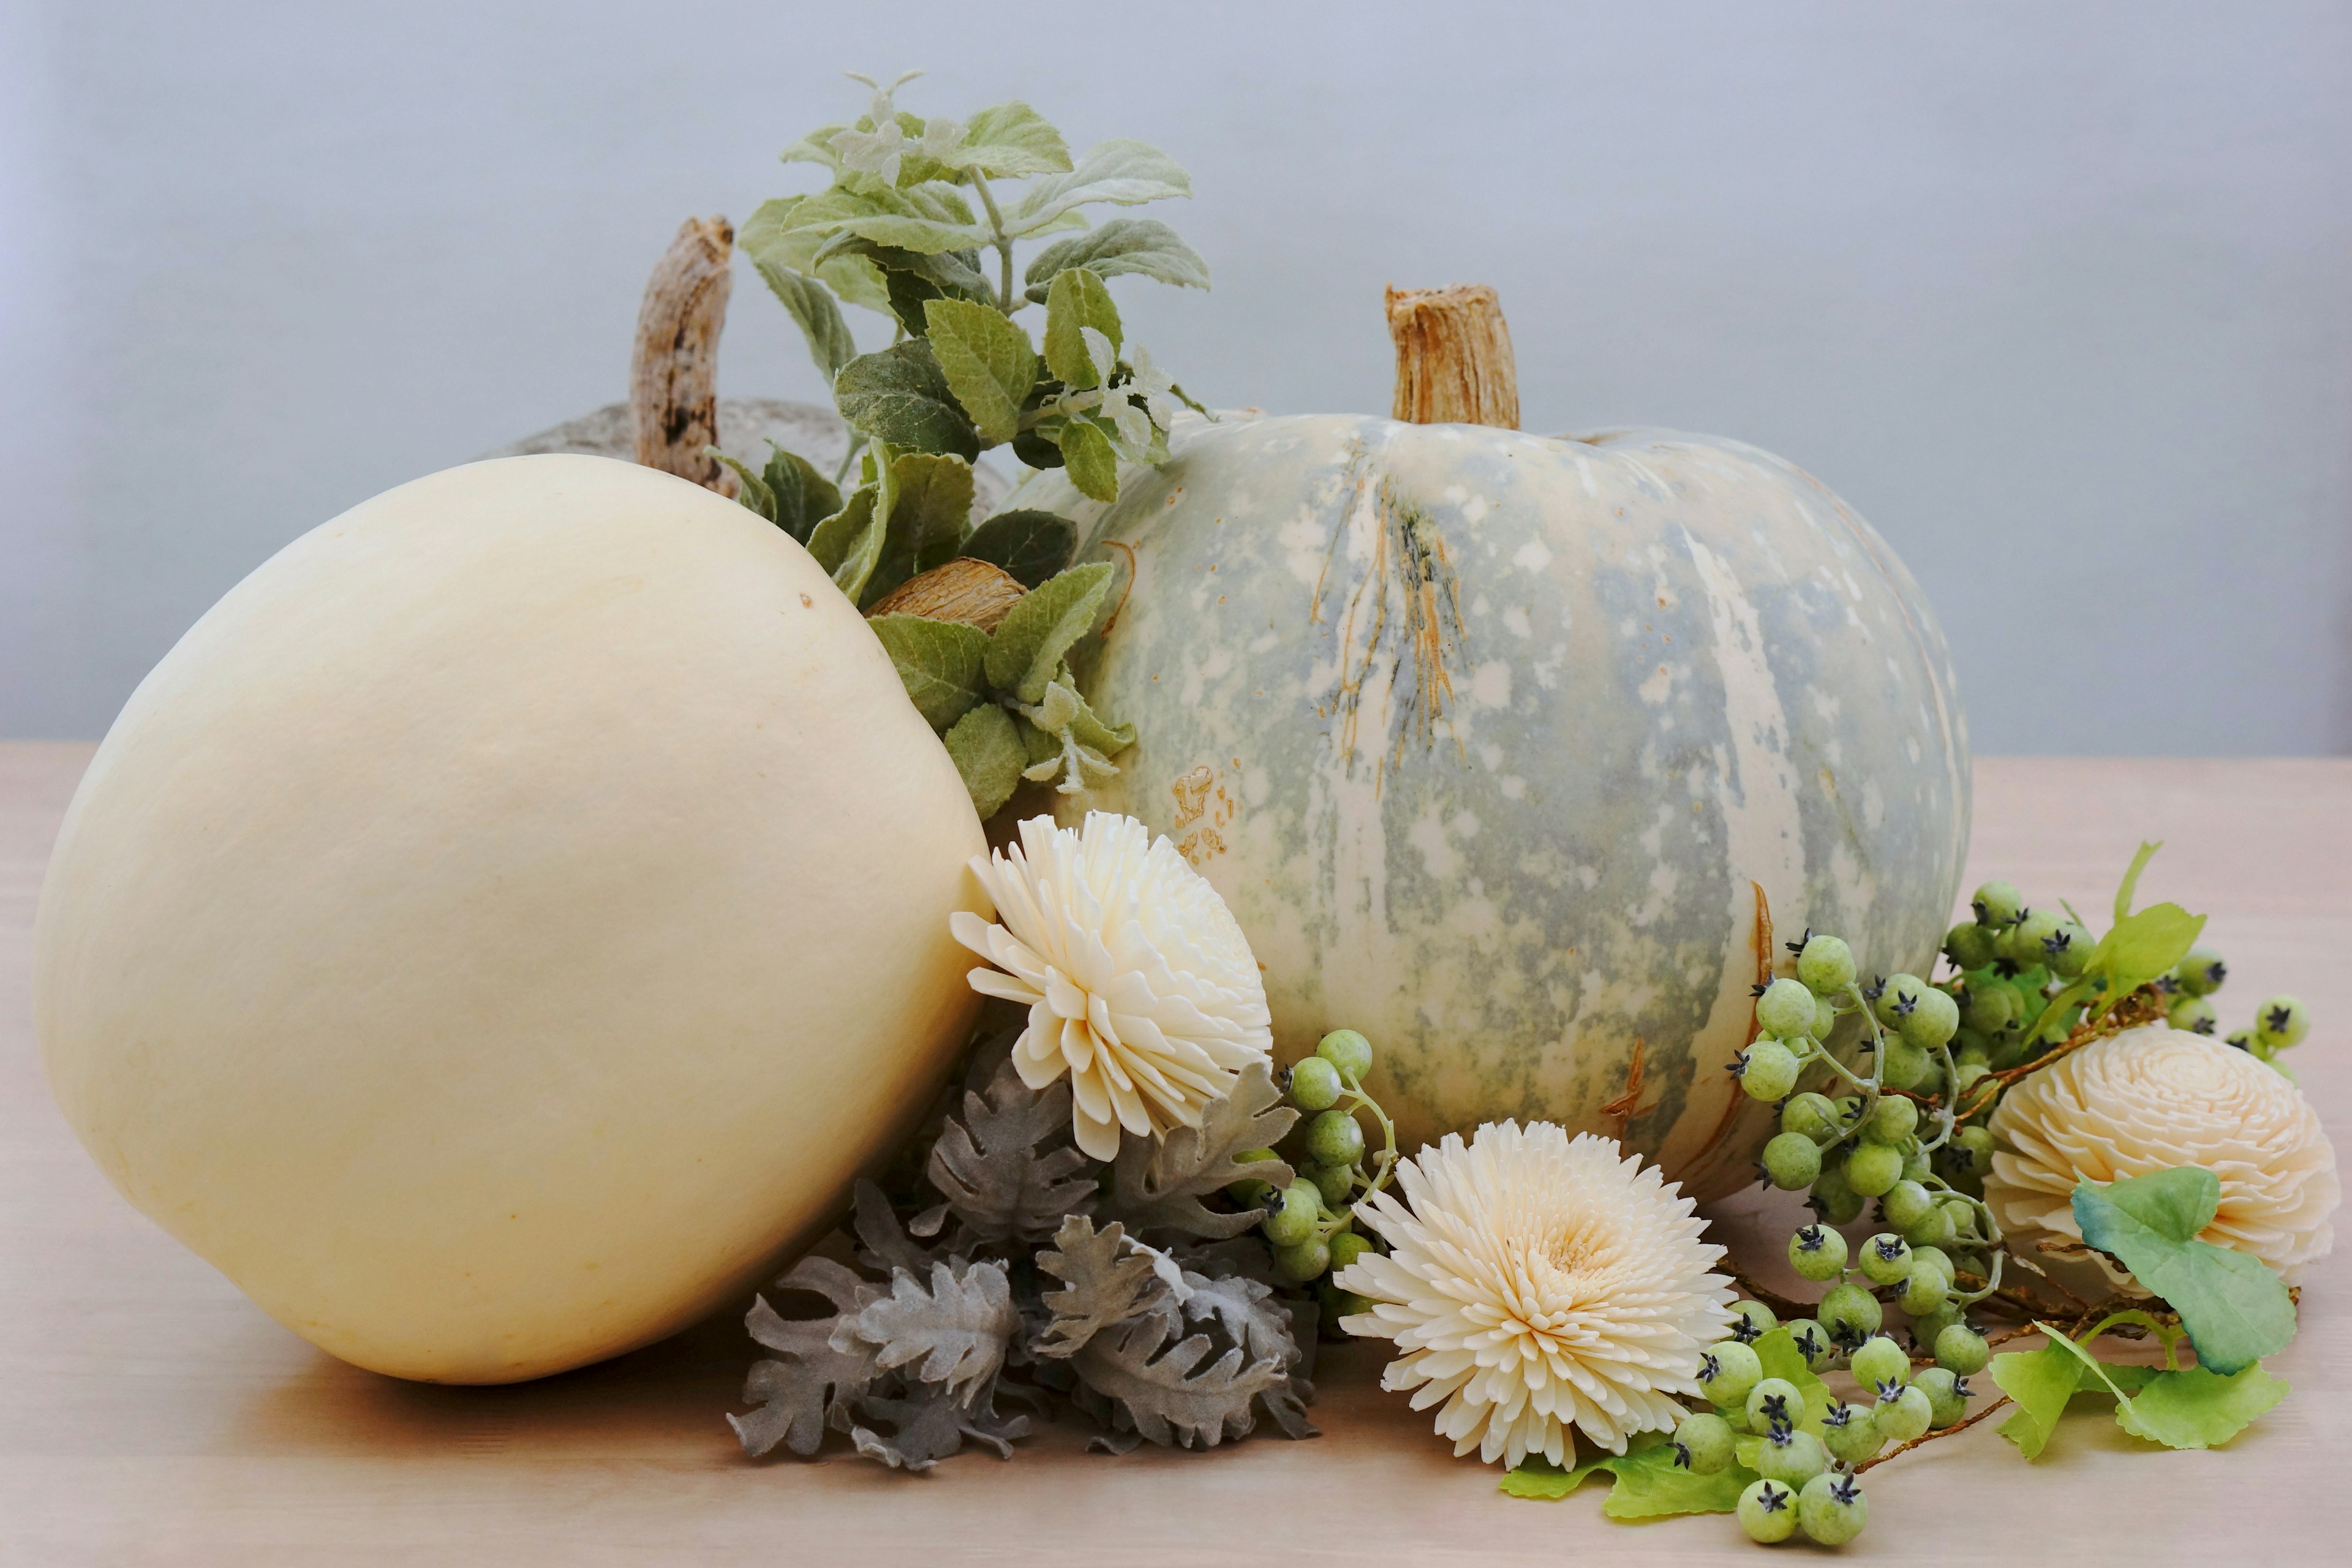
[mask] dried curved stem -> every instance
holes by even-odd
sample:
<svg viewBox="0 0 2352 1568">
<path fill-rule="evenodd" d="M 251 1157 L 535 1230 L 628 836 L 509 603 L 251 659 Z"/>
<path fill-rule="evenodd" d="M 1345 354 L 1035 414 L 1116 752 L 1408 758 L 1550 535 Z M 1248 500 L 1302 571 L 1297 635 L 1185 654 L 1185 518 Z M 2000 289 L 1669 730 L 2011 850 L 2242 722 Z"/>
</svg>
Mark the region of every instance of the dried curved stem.
<svg viewBox="0 0 2352 1568">
<path fill-rule="evenodd" d="M 704 452 L 718 440 L 716 374 L 717 352 L 731 283 L 730 261 L 733 231 L 726 217 L 687 220 L 649 276 L 641 307 L 632 360 L 630 401 L 635 423 L 635 461 L 732 496 L 738 484 L 731 471 Z"/>
</svg>

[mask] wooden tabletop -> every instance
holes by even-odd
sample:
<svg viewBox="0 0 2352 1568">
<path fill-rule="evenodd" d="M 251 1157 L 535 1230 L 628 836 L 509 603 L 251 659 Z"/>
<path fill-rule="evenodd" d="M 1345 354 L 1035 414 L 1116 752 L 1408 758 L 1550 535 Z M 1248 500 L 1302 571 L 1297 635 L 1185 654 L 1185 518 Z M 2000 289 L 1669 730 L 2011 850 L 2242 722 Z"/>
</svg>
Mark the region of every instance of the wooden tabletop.
<svg viewBox="0 0 2352 1568">
<path fill-rule="evenodd" d="M 116 1196 L 68 1131 L 41 1079 L 26 995 L 30 926 L 44 858 L 89 747 L 0 743 L 0 1564 L 56 1563 L 752 1563 L 1761 1562 L 1726 1516 L 1616 1525 L 1599 1514 L 1600 1489 L 1551 1504 L 1503 1498 L 1494 1469 L 1454 1459 L 1402 1398 L 1377 1392 L 1380 1345 L 1328 1350 L 1313 1441 L 1262 1437 L 1213 1452 L 1088 1456 L 1076 1426 L 1048 1426 L 1007 1462 L 971 1454 L 914 1479 L 852 1459 L 746 1463 L 724 1422 L 752 1352 L 735 1314 L 607 1365 L 519 1387 L 469 1390 L 399 1384 L 340 1363 L 284 1331 Z M 2298 1340 L 2271 1364 L 2294 1392 L 2226 1451 L 2174 1454 L 2136 1443 L 2096 1410 L 2070 1414 L 2044 1461 L 2024 1463 L 1989 1422 L 1872 1471 L 1872 1525 L 1843 1556 L 1938 1563 L 2345 1562 L 2352 1548 L 2352 1245 L 2309 1273 Z M 2167 841 L 2142 890 L 2206 913 L 2232 974 L 2219 1000 L 2231 1024 L 2274 990 L 2300 993 L 2318 1021 L 2293 1064 L 2340 1144 L 2352 1124 L 2352 762 L 2104 762 L 1992 759 L 1979 763 L 1969 880 L 2006 875 L 2033 895 L 2103 906 L 2140 837 Z M 1718 1229 L 1749 1257 L 1777 1252 L 1787 1226 L 1751 1197 L 1724 1206 Z"/>
</svg>

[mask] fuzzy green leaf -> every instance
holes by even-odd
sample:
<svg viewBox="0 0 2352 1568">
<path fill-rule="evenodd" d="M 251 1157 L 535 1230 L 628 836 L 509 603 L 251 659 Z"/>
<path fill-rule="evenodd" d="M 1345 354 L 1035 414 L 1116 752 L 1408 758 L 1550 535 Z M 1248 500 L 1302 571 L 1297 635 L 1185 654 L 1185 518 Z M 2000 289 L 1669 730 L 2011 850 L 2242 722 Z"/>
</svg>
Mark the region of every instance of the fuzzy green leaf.
<svg viewBox="0 0 2352 1568">
<path fill-rule="evenodd" d="M 2294 1305 L 2284 1284 L 2258 1258 L 2196 1238 L 2218 1209 L 2219 1180 L 2202 1167 L 2187 1166 L 2100 1186 L 2085 1180 L 2075 1187 L 2072 1211 L 2087 1245 L 2110 1255 L 2179 1313 L 2201 1365 L 2228 1377 L 2287 1345 L 2296 1330 Z"/>
<path fill-rule="evenodd" d="M 1076 524 L 1050 511 L 1019 510 L 997 514 L 980 524 L 962 545 L 961 555 L 995 564 L 1028 587 L 1034 588 L 1066 566 L 1075 549 Z"/>
<path fill-rule="evenodd" d="M 753 267 L 800 327 L 814 363 L 829 382 L 856 355 L 856 343 L 829 289 L 818 280 L 785 267 L 770 256 L 752 255 Z"/>
<path fill-rule="evenodd" d="M 2017 1411 L 1998 1428 L 2029 1460 L 2042 1454 L 2081 1381 L 2084 1369 L 2079 1359 L 2063 1347 L 2053 1344 L 2033 1352 L 2001 1353 L 1990 1363 L 1992 1381 L 2015 1405 Z"/>
<path fill-rule="evenodd" d="M 1067 569 L 1017 601 L 996 628 L 989 648 L 986 668 L 991 685 L 1032 705 L 1041 701 L 1067 653 L 1093 626 L 1111 578 L 1112 567 L 1105 562 Z"/>
<path fill-rule="evenodd" d="M 1104 335 L 1115 354 L 1123 341 L 1118 313 L 1100 277 L 1083 267 L 1066 268 L 1053 276 L 1046 293 L 1047 319 L 1043 353 L 1051 374 L 1072 389 L 1087 389 L 1099 384 L 1102 375 L 1084 339 L 1084 329 L 1091 327 Z"/>
<path fill-rule="evenodd" d="M 1036 379 L 1038 358 L 1026 332 L 1000 311 L 984 305 L 956 300 L 934 299 L 924 307 L 928 336 L 949 385 L 982 438 L 992 445 L 1010 441 L 1017 432 L 1022 406 Z"/>
<path fill-rule="evenodd" d="M 992 241 L 989 231 L 976 225 L 944 222 L 934 218 L 898 214 L 879 214 L 848 220 L 840 226 L 845 231 L 881 245 L 922 254 L 971 250 Z"/>
<path fill-rule="evenodd" d="M 973 707 L 948 731 L 943 740 L 977 811 L 983 821 L 1002 808 L 1016 788 L 1027 759 L 1012 717 L 992 702 Z"/>
<path fill-rule="evenodd" d="M 1118 489 L 1117 453 L 1108 435 L 1097 425 L 1084 418 L 1071 420 L 1062 426 L 1057 443 L 1071 483 L 1082 493 L 1094 500 L 1109 502 L 1117 500 Z"/>
<path fill-rule="evenodd" d="M 777 501 L 762 476 L 730 456 L 714 445 L 705 445 L 703 455 L 722 464 L 735 472 L 739 479 L 738 503 L 772 523 L 777 521 Z"/>
<path fill-rule="evenodd" d="M 805 545 L 818 522 L 840 510 L 843 503 L 838 489 L 804 458 L 772 445 L 762 479 L 774 503 L 772 520 L 794 540 Z"/>
<path fill-rule="evenodd" d="M 813 531 L 806 548 L 853 604 L 858 604 L 880 555 L 886 535 L 883 519 L 877 514 L 877 488 L 867 485 L 854 492 L 839 511 L 821 521 Z"/>
<path fill-rule="evenodd" d="M 984 669 L 988 637 L 976 626 L 909 615 L 885 615 L 867 621 L 888 653 L 911 700 L 936 731 L 945 732 L 986 697 Z"/>
<path fill-rule="evenodd" d="M 1022 178 L 1068 172 L 1073 167 L 1069 152 L 1060 133 L 1024 102 L 1014 100 L 984 108 L 973 115 L 956 147 L 942 162 L 950 168 L 972 172 L 989 178 Z"/>
<path fill-rule="evenodd" d="M 1026 269 L 1027 297 L 1037 303 L 1046 301 L 1052 279 L 1062 270 L 1083 268 L 1102 278 L 1123 274 L 1140 274 L 1171 285 L 1210 289 L 1208 264 L 1166 224 L 1159 220 L 1116 217 L 1091 231 L 1055 242 L 1035 255 Z"/>
<path fill-rule="evenodd" d="M 1031 184 L 1006 224 L 1010 235 L 1029 235 L 1080 205 L 1102 203 L 1130 205 L 1192 194 L 1186 173 L 1162 152 L 1139 141 L 1116 138 L 1089 149 L 1070 171 L 1039 178 Z"/>
<path fill-rule="evenodd" d="M 835 400 L 845 420 L 874 439 L 912 451 L 955 454 L 969 461 L 979 454 L 979 438 L 929 345 L 920 339 L 909 339 L 879 352 L 860 356 L 844 366 L 835 383 Z"/>
<path fill-rule="evenodd" d="M 958 457 L 908 453 L 897 455 L 892 461 L 892 498 L 883 547 L 859 603 L 868 605 L 912 577 L 954 559 L 968 533 L 974 478 L 970 465 Z"/>
</svg>

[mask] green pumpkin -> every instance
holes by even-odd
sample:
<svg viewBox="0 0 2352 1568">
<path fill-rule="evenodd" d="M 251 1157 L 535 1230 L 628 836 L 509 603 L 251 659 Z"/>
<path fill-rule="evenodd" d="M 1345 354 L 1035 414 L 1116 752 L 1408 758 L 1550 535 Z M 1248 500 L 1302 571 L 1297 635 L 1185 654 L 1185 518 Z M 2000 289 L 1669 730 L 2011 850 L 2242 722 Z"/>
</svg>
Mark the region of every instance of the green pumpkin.
<svg viewBox="0 0 2352 1568">
<path fill-rule="evenodd" d="M 1380 1051 L 1372 1085 L 1407 1146 L 1509 1117 L 1616 1135 L 1705 1196 L 1748 1181 L 1772 1112 L 1740 1097 L 1727 1068 L 1750 1036 L 1763 897 L 1780 941 L 1813 928 L 1843 934 L 1873 969 L 1927 973 L 1959 879 L 1969 826 L 1968 742 L 1943 637 L 1917 586 L 1878 534 L 1823 485 L 1768 452 L 1717 437 L 1630 428 L 1570 438 L 1339 415 L 1181 420 L 1165 467 L 1127 470 L 1116 504 L 1087 501 L 1058 471 L 1034 476 L 1006 500 L 1077 518 L 1086 558 L 1117 561 L 1132 577 L 1083 676 L 1095 708 L 1139 729 L 1115 777 L 1055 805 L 1067 822 L 1094 808 L 1130 813 L 1171 837 L 1228 900 L 1264 968 L 1279 1053 L 1295 1058 L 1331 1027 L 1360 1028 Z"/>
</svg>

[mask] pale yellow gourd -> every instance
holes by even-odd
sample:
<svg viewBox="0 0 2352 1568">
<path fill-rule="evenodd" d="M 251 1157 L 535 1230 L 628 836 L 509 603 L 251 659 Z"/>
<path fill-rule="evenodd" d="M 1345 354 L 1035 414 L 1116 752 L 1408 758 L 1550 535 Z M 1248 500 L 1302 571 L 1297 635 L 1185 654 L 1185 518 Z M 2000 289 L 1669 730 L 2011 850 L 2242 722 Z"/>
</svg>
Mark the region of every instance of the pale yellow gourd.
<svg viewBox="0 0 2352 1568">
<path fill-rule="evenodd" d="M 51 1083 L 71 1124 L 121 1193 L 290 1328 L 343 1359 L 402 1377 L 477 1383 L 529 1379 L 645 1345 L 729 1301 L 836 1215 L 854 1173 L 886 1156 L 933 1094 L 974 1005 L 948 915 L 985 907 L 965 865 L 983 838 L 957 773 L 858 616 L 799 546 L 747 510 L 681 479 L 605 458 L 551 455 L 482 462 L 416 480 L 361 505 L 288 546 L 212 609 L 142 683 L 99 752 L 63 826 L 37 921 L 34 1008 Z"/>
</svg>

